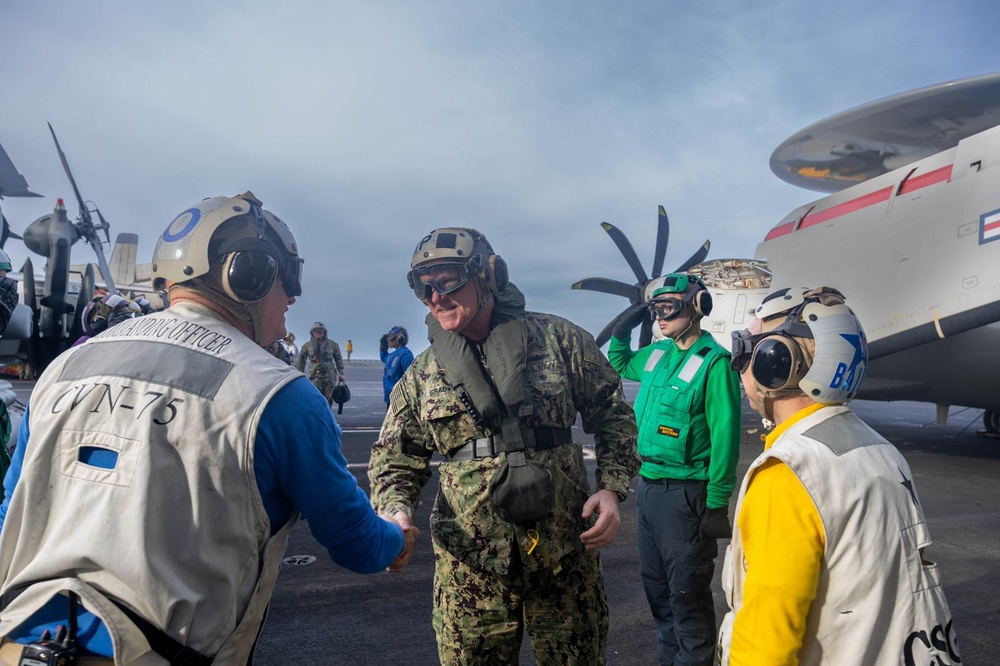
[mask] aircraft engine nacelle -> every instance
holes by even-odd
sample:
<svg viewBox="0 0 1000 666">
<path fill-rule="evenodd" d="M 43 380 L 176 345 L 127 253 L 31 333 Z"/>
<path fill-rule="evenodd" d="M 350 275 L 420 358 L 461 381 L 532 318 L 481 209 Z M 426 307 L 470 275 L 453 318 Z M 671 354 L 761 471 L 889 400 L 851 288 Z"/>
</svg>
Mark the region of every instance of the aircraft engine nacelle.
<svg viewBox="0 0 1000 666">
<path fill-rule="evenodd" d="M 26 229 L 23 235 L 23 241 L 29 250 L 48 259 L 57 239 L 66 239 L 71 247 L 79 238 L 75 228 L 67 216 L 63 200 L 59 199 L 53 213 L 41 216 L 30 224 Z"/>
</svg>

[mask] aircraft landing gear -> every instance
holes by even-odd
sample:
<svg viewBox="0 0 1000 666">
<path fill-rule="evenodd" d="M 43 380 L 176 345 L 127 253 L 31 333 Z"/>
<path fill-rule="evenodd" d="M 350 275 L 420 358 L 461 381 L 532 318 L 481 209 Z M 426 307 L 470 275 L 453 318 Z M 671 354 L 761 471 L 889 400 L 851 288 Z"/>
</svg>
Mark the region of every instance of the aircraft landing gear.
<svg viewBox="0 0 1000 666">
<path fill-rule="evenodd" d="M 994 434 L 1000 434 L 1000 410 L 986 410 L 983 415 L 983 420 L 984 426 L 989 433 Z"/>
</svg>

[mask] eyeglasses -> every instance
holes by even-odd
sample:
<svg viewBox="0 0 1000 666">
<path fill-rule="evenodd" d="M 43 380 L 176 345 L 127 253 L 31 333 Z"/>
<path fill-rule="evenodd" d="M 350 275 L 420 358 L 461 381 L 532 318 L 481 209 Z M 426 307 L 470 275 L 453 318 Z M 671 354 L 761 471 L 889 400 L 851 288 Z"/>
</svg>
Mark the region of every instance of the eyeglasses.
<svg viewBox="0 0 1000 666">
<path fill-rule="evenodd" d="M 408 273 L 408 282 L 417 297 L 422 300 L 429 300 L 433 290 L 442 295 L 451 294 L 464 286 L 472 276 L 467 263 L 444 263 L 427 266 L 419 266 Z"/>
<path fill-rule="evenodd" d="M 685 300 L 670 298 L 661 298 L 649 302 L 648 307 L 652 317 L 668 321 L 675 318 L 684 311 L 688 304 Z"/>
</svg>

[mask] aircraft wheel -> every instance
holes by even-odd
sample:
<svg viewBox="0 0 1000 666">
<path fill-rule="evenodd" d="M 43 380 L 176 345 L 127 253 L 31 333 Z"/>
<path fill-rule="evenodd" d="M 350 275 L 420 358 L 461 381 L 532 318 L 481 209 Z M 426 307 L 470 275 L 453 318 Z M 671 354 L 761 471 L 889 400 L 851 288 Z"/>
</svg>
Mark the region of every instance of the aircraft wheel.
<svg viewBox="0 0 1000 666">
<path fill-rule="evenodd" d="M 996 434 L 1000 434 L 1000 410 L 986 410 L 983 415 L 983 422 L 985 427 L 988 432 Z"/>
</svg>

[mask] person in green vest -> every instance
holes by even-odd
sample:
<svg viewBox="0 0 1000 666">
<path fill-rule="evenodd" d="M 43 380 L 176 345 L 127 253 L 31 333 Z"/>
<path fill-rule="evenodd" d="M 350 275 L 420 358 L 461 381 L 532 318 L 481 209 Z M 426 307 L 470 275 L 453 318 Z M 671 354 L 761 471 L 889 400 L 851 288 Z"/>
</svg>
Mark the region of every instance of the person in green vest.
<svg viewBox="0 0 1000 666">
<path fill-rule="evenodd" d="M 634 406 L 639 433 L 638 450 L 642 461 L 637 497 L 637 525 L 641 575 L 647 599 L 658 628 L 658 655 L 660 664 L 712 664 L 717 624 L 711 587 L 719 539 L 732 537 L 727 507 L 735 486 L 740 436 L 740 393 L 738 376 L 730 368 L 730 353 L 701 328 L 701 319 L 712 311 L 712 295 L 700 279 L 690 274 L 670 274 L 664 278 L 664 285 L 654 291 L 650 303 L 634 306 L 615 327 L 607 357 L 623 378 L 641 382 Z M 651 315 L 664 338 L 634 352 L 631 348 L 631 331 Z"/>
</svg>

